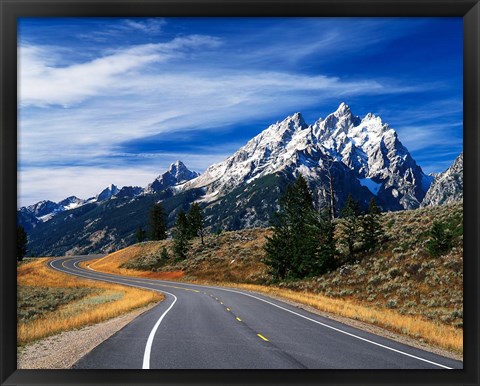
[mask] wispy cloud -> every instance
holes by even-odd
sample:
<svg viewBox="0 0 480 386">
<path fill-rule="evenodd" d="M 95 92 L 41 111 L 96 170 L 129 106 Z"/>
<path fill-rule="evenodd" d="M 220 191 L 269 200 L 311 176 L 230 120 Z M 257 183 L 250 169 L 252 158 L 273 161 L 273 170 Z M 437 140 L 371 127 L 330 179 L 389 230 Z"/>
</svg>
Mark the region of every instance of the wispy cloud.
<svg viewBox="0 0 480 386">
<path fill-rule="evenodd" d="M 110 41 L 123 35 L 141 32 L 148 35 L 156 35 L 160 34 L 167 23 L 164 18 L 156 18 L 140 19 L 124 19 L 117 22 L 107 23 L 103 26 L 99 26 L 87 33 L 83 32 L 78 34 L 77 37 L 84 40 L 103 43 Z"/>
<path fill-rule="evenodd" d="M 132 72 L 150 63 L 160 63 L 182 55 L 186 50 L 213 47 L 219 44 L 219 40 L 211 37 L 195 35 L 181 38 L 176 38 L 167 43 L 147 44 L 120 49 L 109 55 L 100 57 L 88 62 L 75 64 L 63 67 L 55 64 L 53 60 L 58 54 L 54 48 L 25 45 L 19 47 L 20 101 L 23 106 L 33 105 L 44 106 L 53 104 L 66 106 L 83 101 L 86 98 L 102 94 L 106 95 L 118 88 L 122 81 L 122 77 L 135 76 Z"/>
</svg>

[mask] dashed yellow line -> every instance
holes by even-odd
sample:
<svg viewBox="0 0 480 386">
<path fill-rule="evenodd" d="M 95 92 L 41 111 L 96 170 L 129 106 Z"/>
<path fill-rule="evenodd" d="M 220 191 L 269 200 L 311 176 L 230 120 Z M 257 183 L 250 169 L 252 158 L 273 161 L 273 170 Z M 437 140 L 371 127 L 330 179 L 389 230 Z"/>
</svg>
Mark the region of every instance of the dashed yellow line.
<svg viewBox="0 0 480 386">
<path fill-rule="evenodd" d="M 226 308 L 227 311 L 231 311 L 231 309 L 230 308 Z"/>
<path fill-rule="evenodd" d="M 257 336 L 261 338 L 263 340 L 267 342 L 269 341 L 267 338 L 260 334 L 257 334 Z"/>
<path fill-rule="evenodd" d="M 236 320 L 240 322 L 243 321 L 238 317 L 236 317 Z"/>
</svg>

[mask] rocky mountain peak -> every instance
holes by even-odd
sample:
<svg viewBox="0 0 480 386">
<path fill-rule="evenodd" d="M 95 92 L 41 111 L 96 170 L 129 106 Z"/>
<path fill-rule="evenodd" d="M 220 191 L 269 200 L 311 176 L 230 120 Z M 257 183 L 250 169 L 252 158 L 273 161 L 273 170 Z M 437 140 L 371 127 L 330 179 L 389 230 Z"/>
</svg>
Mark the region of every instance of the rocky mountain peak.
<svg viewBox="0 0 480 386">
<path fill-rule="evenodd" d="M 463 151 L 448 169 L 443 172 L 436 175 L 434 180 L 427 192 L 421 204 L 421 207 L 436 205 L 441 205 L 461 201 L 463 198 Z"/>
<path fill-rule="evenodd" d="M 100 192 L 96 197 L 96 201 L 98 201 L 98 202 L 110 199 L 110 198 L 119 192 L 119 190 L 117 186 L 113 184 L 110 184 L 110 185 Z"/>
<path fill-rule="evenodd" d="M 163 190 L 165 189 L 193 179 L 199 176 L 199 173 L 189 170 L 182 161 L 178 160 L 176 162 L 172 163 L 169 167 L 166 172 L 157 177 L 154 181 L 145 188 L 144 193 L 148 194 Z"/>
</svg>

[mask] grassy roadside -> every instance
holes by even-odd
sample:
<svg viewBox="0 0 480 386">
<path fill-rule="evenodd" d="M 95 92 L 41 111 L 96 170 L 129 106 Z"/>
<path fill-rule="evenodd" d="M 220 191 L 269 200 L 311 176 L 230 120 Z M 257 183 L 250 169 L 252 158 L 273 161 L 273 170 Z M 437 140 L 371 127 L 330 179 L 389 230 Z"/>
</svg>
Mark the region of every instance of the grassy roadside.
<svg viewBox="0 0 480 386">
<path fill-rule="evenodd" d="M 138 308 L 163 299 L 163 295 L 155 292 L 83 279 L 49 269 L 46 265 L 48 258 L 42 258 L 23 263 L 17 268 L 17 345 L 21 346 L 39 339 L 65 331 L 76 329 L 110 319 Z"/>
<path fill-rule="evenodd" d="M 171 241 L 145 242 L 121 250 L 88 264 L 96 270 L 132 276 L 225 285 L 253 290 L 277 296 L 316 308 L 322 311 L 371 324 L 434 346 L 442 348 L 461 356 L 463 351 L 463 212 L 461 203 L 438 207 L 382 214 L 382 224 L 387 237 L 381 249 L 372 254 L 323 276 L 271 285 L 267 267 L 261 262 L 264 255 L 263 248 L 269 229 L 250 229 L 207 236 L 203 246 L 198 239 L 192 241 L 188 259 L 179 262 L 174 260 L 171 251 Z M 449 224 L 455 235 L 453 247 L 450 252 L 434 258 L 428 254 L 425 247 L 428 240 L 428 232 L 434 220 Z M 162 251 L 165 247 L 169 253 L 170 259 L 162 259 Z"/>
<path fill-rule="evenodd" d="M 356 320 L 374 325 L 399 334 L 405 335 L 431 345 L 442 348 L 457 354 L 463 354 L 463 329 L 436 323 L 417 316 L 403 315 L 394 310 L 380 309 L 363 305 L 353 300 L 334 298 L 319 294 L 306 291 L 297 291 L 276 286 L 226 282 L 221 282 L 214 280 L 190 280 L 184 277 L 182 281 L 208 285 L 219 285 L 227 287 L 243 289 L 271 295 L 312 307 L 320 311 Z M 119 273 L 130 276 L 156 278 L 167 280 L 176 280 L 182 277 L 180 273 L 176 271 L 173 275 L 168 272 L 155 272 L 151 273 L 130 269 L 120 268 L 116 270 L 114 264 L 109 264 L 108 257 L 97 264 L 91 262 L 89 266 L 96 270 L 114 273 Z M 115 257 L 119 260 L 120 250 Z"/>
</svg>

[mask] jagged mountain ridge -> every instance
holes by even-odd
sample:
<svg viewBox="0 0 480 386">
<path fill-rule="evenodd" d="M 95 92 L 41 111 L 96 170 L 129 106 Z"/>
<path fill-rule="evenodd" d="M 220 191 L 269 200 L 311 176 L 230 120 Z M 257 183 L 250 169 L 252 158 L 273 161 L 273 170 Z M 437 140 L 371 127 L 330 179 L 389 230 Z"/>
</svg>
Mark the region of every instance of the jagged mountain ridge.
<svg viewBox="0 0 480 386">
<path fill-rule="evenodd" d="M 134 186 L 125 186 L 120 189 L 115 185 L 111 184 L 95 196 L 84 200 L 74 196 L 69 197 L 57 203 L 50 201 L 41 201 L 35 204 L 25 207 L 20 208 L 18 215 L 18 222 L 27 229 L 32 229 L 41 222 L 45 222 L 51 219 L 55 216 L 67 210 L 74 209 L 87 204 L 97 203 L 98 204 L 112 199 L 127 198 L 133 199 L 138 196 L 148 194 L 152 194 L 177 185 L 199 175 L 197 172 L 190 171 L 180 160 L 170 165 L 169 169 L 158 177 L 150 184 L 145 188 Z"/>
<path fill-rule="evenodd" d="M 422 207 L 447 204 L 457 202 L 463 200 L 463 151 L 448 169 L 436 176 L 425 196 L 421 204 Z"/>
<path fill-rule="evenodd" d="M 335 112 L 311 125 L 306 124 L 300 112 L 270 126 L 225 160 L 211 166 L 202 174 L 190 171 L 181 161 L 177 161 L 145 188 L 127 186 L 120 189 L 113 185 L 104 190 L 108 199 L 97 203 L 98 195 L 85 201 L 75 209 L 60 212 L 46 222 L 35 224 L 27 230 L 36 254 L 106 253 L 135 242 L 135 231 L 138 226 L 146 227 L 149 206 L 156 201 L 162 201 L 168 215 L 168 226 L 173 226 L 178 209 L 187 210 L 193 201 L 198 201 L 204 210 L 206 225 L 211 229 L 238 229 L 256 226 L 268 226 L 271 215 L 278 207 L 278 200 L 284 190 L 300 173 L 306 177 L 319 208 L 330 200 L 329 181 L 333 180 L 336 214 L 340 211 L 349 193 L 365 208 L 372 196 L 383 210 L 401 210 L 419 206 L 433 177 L 425 175 L 399 140 L 395 131 L 372 114 L 368 114 L 362 119 L 353 115 L 348 106 L 342 103 Z M 24 213 L 21 208 L 19 216 L 28 224 L 38 220 L 30 213 Z"/>
<path fill-rule="evenodd" d="M 343 102 L 335 112 L 327 116 L 324 120 L 320 119 L 312 125 L 307 125 L 300 112 L 270 126 L 225 160 L 211 166 L 201 175 L 184 184 L 182 189 L 201 188 L 205 189 L 207 202 L 222 196 L 242 184 L 249 183 L 257 178 L 278 172 L 285 171 L 295 176 L 301 173 L 309 180 L 311 189 L 318 192 L 320 196 L 326 196 L 325 189 L 321 182 L 324 180 L 327 167 L 333 163 L 338 170 L 344 169 L 336 178 L 348 178 L 352 189 L 358 189 L 357 185 L 365 186 L 376 197 L 385 210 L 413 209 L 419 206 L 433 178 L 425 174 L 399 140 L 395 131 L 372 114 L 368 114 L 362 119 L 353 115 L 349 107 Z"/>
</svg>

